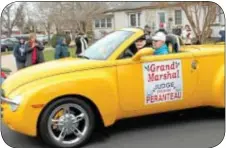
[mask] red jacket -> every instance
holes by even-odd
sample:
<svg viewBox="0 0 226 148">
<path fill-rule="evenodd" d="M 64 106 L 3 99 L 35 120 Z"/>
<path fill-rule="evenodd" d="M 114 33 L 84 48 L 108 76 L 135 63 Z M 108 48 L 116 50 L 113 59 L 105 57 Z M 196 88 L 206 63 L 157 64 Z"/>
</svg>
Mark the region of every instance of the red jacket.
<svg viewBox="0 0 226 148">
<path fill-rule="evenodd" d="M 6 79 L 6 74 L 3 72 L 1 72 L 1 77 L 5 79 Z"/>
</svg>

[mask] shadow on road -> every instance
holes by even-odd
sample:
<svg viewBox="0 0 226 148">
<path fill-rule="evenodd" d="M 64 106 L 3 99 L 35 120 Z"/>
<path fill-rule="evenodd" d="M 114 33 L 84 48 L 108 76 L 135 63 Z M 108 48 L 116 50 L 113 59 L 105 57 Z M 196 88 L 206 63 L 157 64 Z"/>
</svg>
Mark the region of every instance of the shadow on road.
<svg viewBox="0 0 226 148">
<path fill-rule="evenodd" d="M 100 142 L 107 141 L 111 136 L 115 136 L 123 133 L 137 131 L 137 130 L 145 132 L 146 129 L 150 130 L 158 128 L 163 128 L 167 127 L 180 125 L 185 124 L 189 124 L 189 122 L 197 122 L 215 120 L 225 120 L 225 111 L 223 110 L 217 110 L 210 108 L 199 108 L 195 109 L 188 109 L 190 110 L 172 112 L 146 116 L 135 118 L 126 119 L 118 121 L 117 123 L 110 127 L 106 128 L 102 131 L 96 132 L 93 136 L 89 144 L 90 145 Z"/>
<path fill-rule="evenodd" d="M 112 126 L 99 131 L 96 131 L 93 135 L 90 141 L 87 146 L 91 146 L 95 144 L 106 142 L 112 137 L 123 135 L 123 133 L 125 133 L 129 135 L 130 132 L 136 132 L 134 131 L 144 132 L 148 130 L 152 130 L 164 128 L 168 128 L 171 126 L 180 126 L 184 124 L 189 124 L 190 122 L 194 123 L 195 122 L 199 122 L 215 120 L 224 120 L 225 118 L 225 114 L 223 110 L 216 112 L 217 111 L 212 109 L 206 108 L 198 108 L 200 109 L 195 109 L 177 112 L 164 113 L 160 114 L 153 115 L 135 118 L 127 119 L 119 121 L 115 124 Z M 20 147 L 26 147 L 26 145 L 32 145 L 33 148 L 40 148 L 38 147 L 46 148 L 50 148 L 44 144 L 39 140 L 36 139 L 38 138 L 34 138 L 26 136 L 13 132 L 14 133 L 7 136 L 4 136 L 8 134 L 3 132 L 5 131 L 1 131 L 3 136 L 3 138 L 6 143 L 10 143 L 11 142 L 7 142 L 11 139 L 17 139 L 17 141 L 14 141 L 14 145 L 9 145 L 11 146 L 19 148 Z M 21 142 L 26 140 L 26 144 Z"/>
</svg>

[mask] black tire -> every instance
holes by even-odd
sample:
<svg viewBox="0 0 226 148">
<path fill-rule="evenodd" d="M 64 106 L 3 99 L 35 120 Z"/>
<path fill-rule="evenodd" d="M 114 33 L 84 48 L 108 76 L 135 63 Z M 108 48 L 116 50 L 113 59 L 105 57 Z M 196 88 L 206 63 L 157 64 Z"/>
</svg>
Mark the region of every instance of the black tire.
<svg viewBox="0 0 226 148">
<path fill-rule="evenodd" d="M 95 120 L 95 115 L 92 109 L 84 100 L 77 98 L 67 97 L 65 97 L 55 101 L 46 107 L 40 118 L 38 128 L 39 135 L 42 140 L 47 144 L 54 147 L 61 148 L 59 147 L 72 148 L 77 148 L 87 143 L 89 140 L 94 130 L 96 121 Z M 54 109 L 61 105 L 65 104 L 67 103 L 73 103 L 80 106 L 81 107 L 86 111 L 89 119 L 89 126 L 87 132 L 82 140 L 81 140 L 75 145 L 71 146 L 63 145 L 59 145 L 51 136 L 49 131 L 48 130 L 48 121 L 49 117 Z"/>
</svg>

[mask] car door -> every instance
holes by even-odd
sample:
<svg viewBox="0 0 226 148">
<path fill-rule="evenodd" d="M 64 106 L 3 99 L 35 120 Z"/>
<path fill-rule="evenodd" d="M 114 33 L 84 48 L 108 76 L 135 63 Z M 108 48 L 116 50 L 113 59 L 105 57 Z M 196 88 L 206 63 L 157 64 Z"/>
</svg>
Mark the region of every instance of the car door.
<svg viewBox="0 0 226 148">
<path fill-rule="evenodd" d="M 195 88 L 197 84 L 197 69 L 195 69 L 195 61 L 192 53 L 188 52 L 184 52 L 180 53 L 177 53 L 165 55 L 153 55 L 144 57 L 139 61 L 133 61 L 131 58 L 127 59 L 122 59 L 117 61 L 117 70 L 118 84 L 119 98 L 120 106 L 123 111 L 135 111 L 137 116 L 139 114 L 161 112 L 172 110 L 174 110 L 196 106 L 201 103 L 201 101 L 192 99 L 193 93 Z"/>
</svg>

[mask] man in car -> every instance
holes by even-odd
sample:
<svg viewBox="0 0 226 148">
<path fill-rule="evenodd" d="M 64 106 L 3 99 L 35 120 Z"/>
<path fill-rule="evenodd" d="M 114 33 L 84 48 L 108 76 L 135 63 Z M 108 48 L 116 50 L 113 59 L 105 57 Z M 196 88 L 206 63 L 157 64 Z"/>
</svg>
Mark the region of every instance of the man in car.
<svg viewBox="0 0 226 148">
<path fill-rule="evenodd" d="M 153 48 L 155 51 L 154 50 L 154 55 L 159 55 L 168 54 L 169 52 L 169 50 L 165 42 L 166 40 L 166 35 L 162 32 L 157 32 L 152 38 L 152 44 Z"/>
</svg>

